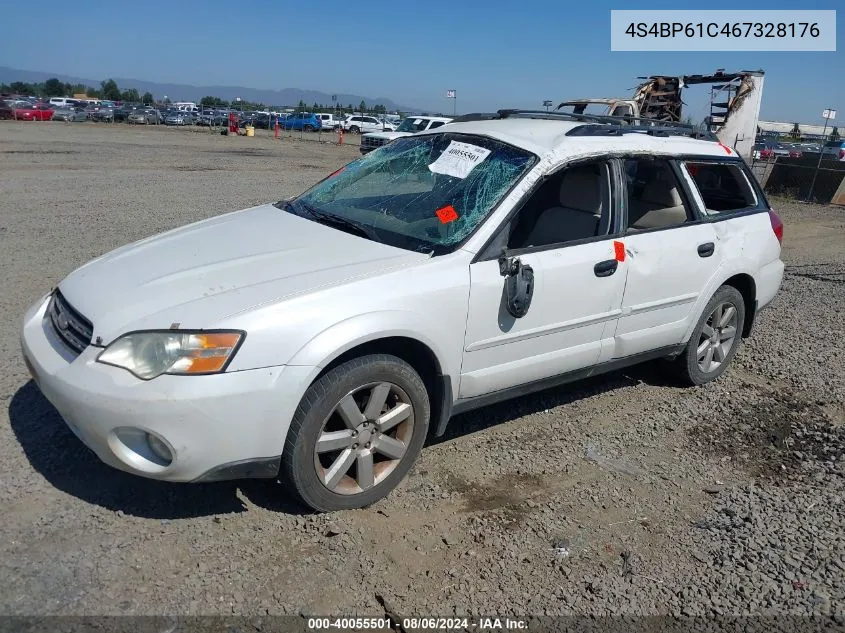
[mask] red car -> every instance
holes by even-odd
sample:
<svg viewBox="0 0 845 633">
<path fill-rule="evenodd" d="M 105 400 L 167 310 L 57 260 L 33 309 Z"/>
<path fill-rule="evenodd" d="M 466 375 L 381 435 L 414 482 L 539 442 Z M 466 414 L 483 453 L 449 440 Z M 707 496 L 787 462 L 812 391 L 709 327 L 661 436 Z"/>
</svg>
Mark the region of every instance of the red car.
<svg viewBox="0 0 845 633">
<path fill-rule="evenodd" d="M 785 144 L 779 143 L 772 146 L 768 146 L 760 150 L 759 154 L 760 160 L 769 160 L 775 157 L 780 156 L 795 158 L 800 158 L 804 155 L 800 150 Z"/>
<path fill-rule="evenodd" d="M 47 103 L 39 103 L 33 104 L 19 101 L 5 104 L 0 108 L 0 118 L 32 121 L 37 120 L 42 121 L 47 120 L 51 120 L 54 111 Z"/>
</svg>

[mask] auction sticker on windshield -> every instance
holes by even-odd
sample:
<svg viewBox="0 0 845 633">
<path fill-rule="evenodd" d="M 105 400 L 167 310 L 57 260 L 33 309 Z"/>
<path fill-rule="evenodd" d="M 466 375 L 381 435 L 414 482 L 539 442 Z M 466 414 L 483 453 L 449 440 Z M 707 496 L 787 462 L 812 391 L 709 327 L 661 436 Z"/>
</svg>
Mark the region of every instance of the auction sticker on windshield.
<svg viewBox="0 0 845 633">
<path fill-rule="evenodd" d="M 456 141 L 451 141 L 449 146 L 443 152 L 429 167 L 432 172 L 446 175 L 462 179 L 466 178 L 473 169 L 490 155 L 491 150 L 467 143 Z"/>
</svg>

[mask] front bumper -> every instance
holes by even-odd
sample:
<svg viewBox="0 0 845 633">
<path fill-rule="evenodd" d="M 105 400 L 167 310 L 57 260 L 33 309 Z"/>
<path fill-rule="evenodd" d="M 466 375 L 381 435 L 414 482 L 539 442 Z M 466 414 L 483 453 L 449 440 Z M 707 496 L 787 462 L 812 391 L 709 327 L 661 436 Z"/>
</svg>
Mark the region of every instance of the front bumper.
<svg viewBox="0 0 845 633">
<path fill-rule="evenodd" d="M 313 372 L 311 367 L 280 366 L 202 376 L 161 376 L 149 381 L 139 380 L 126 370 L 97 363 L 96 358 L 102 348 L 90 346 L 77 356 L 58 337 L 44 316 L 48 300 L 44 298 L 26 313 L 21 340 L 23 355 L 37 385 L 77 437 L 105 463 L 115 468 L 149 478 L 171 481 L 210 480 L 248 476 L 274 476 L 271 465 L 278 463 L 292 416 Z M 150 432 L 164 442 L 171 451 L 171 460 L 168 464 L 153 452 L 144 438 Z"/>
</svg>

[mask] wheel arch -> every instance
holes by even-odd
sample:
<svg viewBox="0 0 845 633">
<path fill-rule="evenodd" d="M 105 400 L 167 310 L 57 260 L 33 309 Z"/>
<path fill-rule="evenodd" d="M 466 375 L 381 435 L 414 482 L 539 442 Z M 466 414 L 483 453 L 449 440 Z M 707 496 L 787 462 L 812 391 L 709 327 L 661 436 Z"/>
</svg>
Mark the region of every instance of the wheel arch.
<svg viewBox="0 0 845 633">
<path fill-rule="evenodd" d="M 451 411 L 456 386 L 452 386 L 457 372 L 451 366 L 450 360 L 434 342 L 434 337 L 426 335 L 424 327 L 408 329 L 408 318 L 413 313 L 403 313 L 401 317 L 406 327 L 386 328 L 383 320 L 386 315 L 370 315 L 366 318 L 359 317 L 342 322 L 320 333 L 299 350 L 287 364 L 294 365 L 307 365 L 315 367 L 315 372 L 308 384 L 312 384 L 330 370 L 351 359 L 371 354 L 391 354 L 410 364 L 420 375 L 428 391 L 431 407 L 430 429 L 438 435 L 443 433 Z M 379 317 L 380 323 L 372 321 L 373 316 Z"/>
<path fill-rule="evenodd" d="M 744 273 L 740 273 L 732 276 L 725 280 L 721 285 L 725 285 L 733 287 L 740 292 L 744 301 L 745 315 L 742 332 L 742 337 L 747 338 L 750 334 L 753 327 L 754 319 L 756 311 L 756 283 L 754 279 L 750 274 Z"/>
<path fill-rule="evenodd" d="M 719 288 L 726 285 L 733 287 L 742 295 L 746 314 L 743 324 L 742 338 L 747 338 L 750 334 L 753 326 L 756 313 L 756 301 L 757 285 L 752 271 L 756 269 L 753 262 L 746 259 L 734 262 L 732 266 L 722 266 L 709 280 L 706 286 L 700 294 L 691 313 L 682 342 L 687 343 L 706 305 Z"/>
</svg>

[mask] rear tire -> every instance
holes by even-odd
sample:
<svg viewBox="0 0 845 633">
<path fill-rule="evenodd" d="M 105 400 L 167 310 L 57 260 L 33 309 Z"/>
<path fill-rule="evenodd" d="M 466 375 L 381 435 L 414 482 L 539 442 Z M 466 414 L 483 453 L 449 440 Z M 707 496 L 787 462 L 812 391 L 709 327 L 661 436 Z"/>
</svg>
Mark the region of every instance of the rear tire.
<svg viewBox="0 0 845 633">
<path fill-rule="evenodd" d="M 281 462 L 280 479 L 304 504 L 317 511 L 331 511 L 366 507 L 387 496 L 400 482 L 418 457 L 428 433 L 430 404 L 427 390 L 420 376 L 408 363 L 393 355 L 375 354 L 350 360 L 329 371 L 310 386 L 295 412 L 286 440 Z"/>
<path fill-rule="evenodd" d="M 745 319 L 745 302 L 740 292 L 732 286 L 721 286 L 707 304 L 684 350 L 675 360 L 673 364 L 679 378 L 687 385 L 701 385 L 716 379 L 724 373 L 737 351 L 742 337 L 743 326 Z"/>
</svg>

